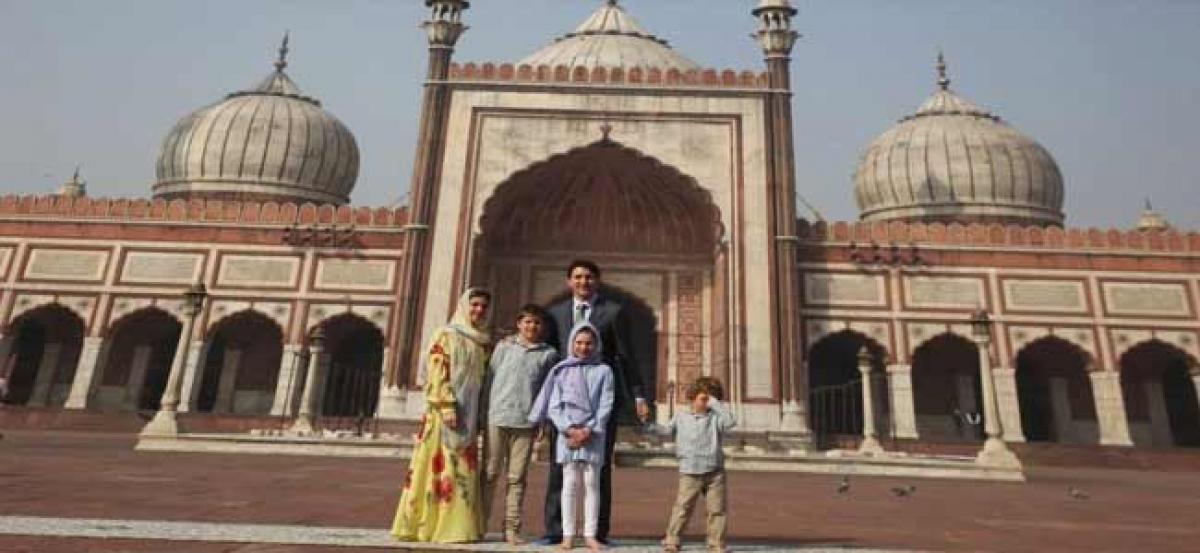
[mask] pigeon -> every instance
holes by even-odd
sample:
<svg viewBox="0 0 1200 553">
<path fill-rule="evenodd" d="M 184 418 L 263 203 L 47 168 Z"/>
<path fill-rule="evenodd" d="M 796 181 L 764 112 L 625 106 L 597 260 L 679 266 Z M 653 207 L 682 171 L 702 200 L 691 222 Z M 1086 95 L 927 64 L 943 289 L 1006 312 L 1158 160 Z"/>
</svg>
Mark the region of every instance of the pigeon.
<svg viewBox="0 0 1200 553">
<path fill-rule="evenodd" d="M 850 480 L 848 476 L 843 476 L 836 490 L 838 494 L 845 494 L 849 492 L 851 487 Z"/>
<path fill-rule="evenodd" d="M 891 492 L 897 497 L 906 497 L 911 495 L 915 492 L 916 488 L 914 485 L 909 485 L 905 486 L 896 486 L 891 488 Z"/>
<path fill-rule="evenodd" d="M 1067 495 L 1072 498 L 1076 500 L 1085 500 L 1089 499 L 1088 494 L 1081 490 L 1073 486 L 1067 486 Z"/>
</svg>

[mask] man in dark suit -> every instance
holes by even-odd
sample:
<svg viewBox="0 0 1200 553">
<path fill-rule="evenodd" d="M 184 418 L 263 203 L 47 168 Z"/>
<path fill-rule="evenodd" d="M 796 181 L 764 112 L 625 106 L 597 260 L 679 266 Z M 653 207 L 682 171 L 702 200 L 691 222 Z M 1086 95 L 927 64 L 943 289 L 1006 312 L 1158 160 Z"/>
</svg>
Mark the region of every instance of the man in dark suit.
<svg viewBox="0 0 1200 553">
<path fill-rule="evenodd" d="M 570 297 L 548 307 L 551 322 L 546 341 L 555 345 L 563 357 L 569 356 L 570 346 L 566 342 L 574 325 L 585 320 L 597 328 L 601 335 L 603 360 L 613 369 L 616 392 L 613 409 L 603 436 L 608 454 L 601 469 L 599 482 L 600 500 L 596 540 L 607 544 L 610 529 L 612 461 L 619 415 L 632 397 L 638 419 L 644 422 L 648 418 L 649 410 L 643 391 L 641 369 L 632 351 L 632 344 L 626 333 L 629 325 L 625 320 L 623 305 L 615 299 L 600 294 L 600 270 L 596 264 L 587 260 L 574 260 L 567 268 L 567 286 L 571 293 Z M 561 513 L 562 466 L 552 462 L 548 479 L 544 518 L 546 533 L 539 543 L 554 545 L 561 543 L 563 531 Z M 551 429 L 551 444 L 556 439 Z"/>
</svg>

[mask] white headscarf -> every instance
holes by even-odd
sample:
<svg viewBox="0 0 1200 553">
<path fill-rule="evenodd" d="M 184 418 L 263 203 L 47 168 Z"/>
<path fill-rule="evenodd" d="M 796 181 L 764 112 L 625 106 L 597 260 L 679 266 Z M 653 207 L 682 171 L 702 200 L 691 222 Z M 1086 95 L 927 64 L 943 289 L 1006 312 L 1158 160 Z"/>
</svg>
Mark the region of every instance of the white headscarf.
<svg viewBox="0 0 1200 553">
<path fill-rule="evenodd" d="M 491 344 L 490 322 L 492 310 L 488 307 L 486 319 L 478 325 L 472 324 L 470 313 L 472 297 L 486 296 L 490 299 L 490 293 L 481 288 L 470 288 L 462 294 L 450 322 L 438 334 L 445 332 L 451 333 L 467 340 L 451 340 L 449 354 L 452 365 L 451 387 L 456 399 L 458 429 L 443 428 L 443 438 L 455 449 L 461 448 L 473 440 L 477 426 L 481 392 L 486 372 L 487 349 Z M 466 341 L 472 342 L 475 347 L 471 347 Z"/>
</svg>

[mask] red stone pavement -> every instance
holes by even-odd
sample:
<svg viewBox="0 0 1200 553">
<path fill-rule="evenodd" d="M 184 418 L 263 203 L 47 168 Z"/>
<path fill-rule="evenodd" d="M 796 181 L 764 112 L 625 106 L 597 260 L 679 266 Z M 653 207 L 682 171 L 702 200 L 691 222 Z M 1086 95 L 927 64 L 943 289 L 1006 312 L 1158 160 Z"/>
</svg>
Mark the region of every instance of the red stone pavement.
<svg viewBox="0 0 1200 553">
<path fill-rule="evenodd" d="M 730 538 L 732 542 L 772 542 L 963 551 L 1200 551 L 1200 474 L 1190 471 L 1156 471 L 1087 468 L 1031 467 L 1026 484 L 855 476 L 850 494 L 835 494 L 836 475 L 731 473 Z M 382 528 L 389 527 L 405 462 L 397 460 L 285 456 L 134 452 L 132 435 L 10 430 L 0 442 L 0 515 L 260 523 Z M 615 477 L 615 537 L 657 537 L 661 532 L 676 489 L 672 470 L 618 468 Z M 93 540 L 0 536 L 0 551 L 322 551 L 330 548 L 204 543 L 177 544 L 139 540 Z M 544 491 L 544 466 L 534 466 L 526 508 L 531 530 L 540 529 L 539 499 Z M 911 483 L 918 488 L 911 497 L 895 498 L 889 489 Z M 1071 484 L 1090 494 L 1087 500 L 1071 499 L 1064 490 Z M 701 517 L 694 516 L 691 535 L 700 536 Z"/>
</svg>

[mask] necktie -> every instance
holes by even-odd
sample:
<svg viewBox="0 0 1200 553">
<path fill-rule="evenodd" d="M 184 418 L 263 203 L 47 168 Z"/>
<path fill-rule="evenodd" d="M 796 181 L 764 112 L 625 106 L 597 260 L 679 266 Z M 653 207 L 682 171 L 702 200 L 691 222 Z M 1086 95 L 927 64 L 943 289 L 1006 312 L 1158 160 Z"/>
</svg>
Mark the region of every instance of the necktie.
<svg viewBox="0 0 1200 553">
<path fill-rule="evenodd" d="M 581 303 L 576 306 L 576 311 L 574 319 L 574 324 L 579 324 L 579 323 L 587 320 L 587 311 L 588 305 L 584 303 Z"/>
</svg>

